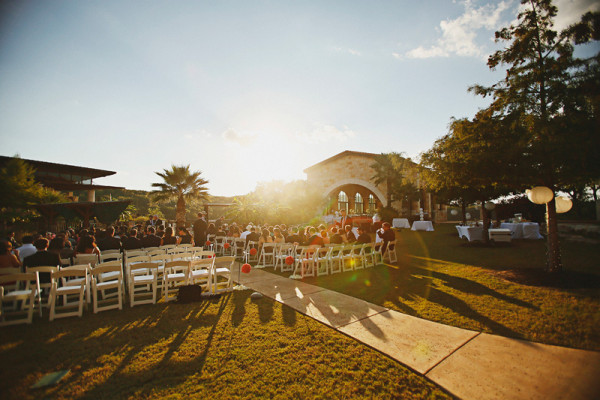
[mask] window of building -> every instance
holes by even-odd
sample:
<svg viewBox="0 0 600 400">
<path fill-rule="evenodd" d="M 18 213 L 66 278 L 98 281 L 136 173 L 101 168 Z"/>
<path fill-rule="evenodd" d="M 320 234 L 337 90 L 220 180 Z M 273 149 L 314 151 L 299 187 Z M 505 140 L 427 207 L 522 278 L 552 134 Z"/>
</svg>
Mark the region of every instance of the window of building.
<svg viewBox="0 0 600 400">
<path fill-rule="evenodd" d="M 338 195 L 338 210 L 344 210 L 348 211 L 348 198 L 345 192 L 344 191 L 340 191 Z"/>
<path fill-rule="evenodd" d="M 363 203 L 363 199 L 360 193 L 356 193 L 355 198 L 355 212 L 358 214 L 362 214 L 364 211 Z"/>
<path fill-rule="evenodd" d="M 369 197 L 369 213 L 374 213 L 376 210 L 376 202 L 375 198 L 373 194 L 370 194 Z"/>
</svg>

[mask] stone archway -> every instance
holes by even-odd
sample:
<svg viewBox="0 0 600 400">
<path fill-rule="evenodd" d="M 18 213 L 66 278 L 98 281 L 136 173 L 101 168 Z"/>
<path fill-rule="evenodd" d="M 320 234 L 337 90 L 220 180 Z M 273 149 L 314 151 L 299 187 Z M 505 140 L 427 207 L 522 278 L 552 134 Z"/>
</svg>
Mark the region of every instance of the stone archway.
<svg viewBox="0 0 600 400">
<path fill-rule="evenodd" d="M 324 190 L 323 192 L 325 196 L 330 197 L 337 190 L 338 191 L 343 187 L 349 185 L 354 185 L 363 187 L 367 189 L 375 195 L 377 200 L 381 203 L 384 207 L 387 206 L 387 201 L 383 192 L 376 187 L 373 183 L 357 178 L 346 178 L 335 182 Z M 369 197 L 363 195 L 363 199 L 367 198 Z"/>
</svg>

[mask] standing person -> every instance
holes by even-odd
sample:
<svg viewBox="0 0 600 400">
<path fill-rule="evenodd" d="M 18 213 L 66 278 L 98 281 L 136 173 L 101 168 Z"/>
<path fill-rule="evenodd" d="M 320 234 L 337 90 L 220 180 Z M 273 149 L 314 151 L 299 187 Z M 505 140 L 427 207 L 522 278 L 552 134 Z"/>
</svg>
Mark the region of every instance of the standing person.
<svg viewBox="0 0 600 400">
<path fill-rule="evenodd" d="M 335 223 L 342 229 L 345 229 L 346 226 L 349 225 L 352 227 L 352 218 L 350 218 L 347 214 L 346 210 L 341 210 L 341 220 Z"/>
<path fill-rule="evenodd" d="M 383 244 L 382 246 L 381 253 L 384 254 L 387 248 L 389 242 L 395 240 L 395 235 L 393 231 L 391 229 L 391 225 L 387 222 L 382 223 L 382 228 L 377 231 L 377 235 L 383 240 Z"/>
<path fill-rule="evenodd" d="M 193 224 L 193 228 L 194 242 L 198 245 L 203 246 L 207 239 L 208 224 L 206 220 L 206 214 L 207 213 L 203 212 L 198 213 L 198 218 Z"/>
</svg>

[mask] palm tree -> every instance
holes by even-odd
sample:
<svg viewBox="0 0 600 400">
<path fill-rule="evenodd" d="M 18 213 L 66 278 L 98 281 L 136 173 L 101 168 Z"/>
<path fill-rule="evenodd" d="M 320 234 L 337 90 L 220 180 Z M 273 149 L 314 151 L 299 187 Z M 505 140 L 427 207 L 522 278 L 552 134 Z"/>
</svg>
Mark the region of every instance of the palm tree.
<svg viewBox="0 0 600 400">
<path fill-rule="evenodd" d="M 203 199 L 207 199 L 208 190 L 205 185 L 209 182 L 200 177 L 202 171 L 190 172 L 190 165 L 182 166 L 172 165 L 170 170 L 164 169 L 163 172 L 154 172 L 165 181 L 162 183 L 153 183 L 152 186 L 159 189 L 152 192 L 155 199 L 158 200 L 177 198 L 176 215 L 177 226 L 185 226 L 186 203 L 186 199 L 193 199 L 191 198 Z"/>
</svg>

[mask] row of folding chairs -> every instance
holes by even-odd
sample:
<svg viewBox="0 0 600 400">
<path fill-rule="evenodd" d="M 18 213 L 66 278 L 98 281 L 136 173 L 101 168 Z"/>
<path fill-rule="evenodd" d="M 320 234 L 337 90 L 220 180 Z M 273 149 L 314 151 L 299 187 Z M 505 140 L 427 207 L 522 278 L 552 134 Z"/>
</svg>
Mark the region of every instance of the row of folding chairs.
<svg viewBox="0 0 600 400">
<path fill-rule="evenodd" d="M 55 266 L 33 267 L 28 268 L 26 273 L 0 275 L 0 326 L 26 322 L 31 324 L 34 308 L 39 307 L 40 318 L 42 315 L 42 308 L 48 308 L 50 321 L 56 318 L 72 316 L 82 316 L 84 306 L 91 302 L 93 306 L 93 312 L 115 309 L 122 309 L 125 290 L 125 280 L 120 261 L 109 261 L 95 265 L 85 264 L 66 267 Z M 175 299 L 176 288 L 181 285 L 198 284 L 213 293 L 232 290 L 232 273 L 235 257 L 217 257 L 201 259 L 168 261 L 164 263 L 149 261 L 132 262 L 127 273 L 127 283 L 130 307 L 141 304 L 156 303 L 159 290 L 163 293 L 165 302 Z M 39 274 L 50 274 L 50 283 L 40 283 Z"/>
<path fill-rule="evenodd" d="M 393 263 L 397 262 L 395 247 L 396 241 L 390 241 L 386 249 L 382 249 L 383 243 L 328 245 L 324 247 L 314 246 L 295 246 L 290 243 L 265 243 L 260 251 L 258 268 L 265 266 L 272 266 L 275 270 L 280 269 L 281 272 L 293 272 L 290 278 L 299 279 L 310 276 L 321 276 L 371 267 L 386 261 Z"/>
</svg>

